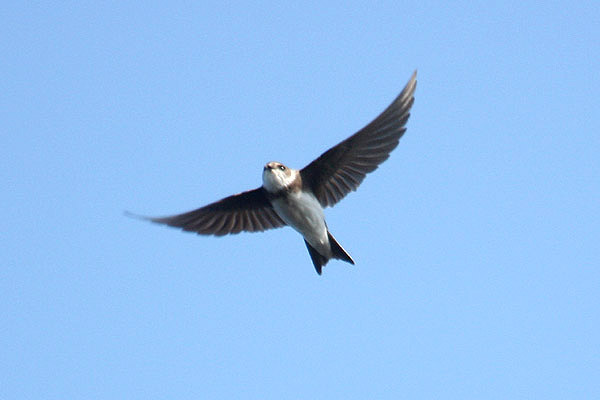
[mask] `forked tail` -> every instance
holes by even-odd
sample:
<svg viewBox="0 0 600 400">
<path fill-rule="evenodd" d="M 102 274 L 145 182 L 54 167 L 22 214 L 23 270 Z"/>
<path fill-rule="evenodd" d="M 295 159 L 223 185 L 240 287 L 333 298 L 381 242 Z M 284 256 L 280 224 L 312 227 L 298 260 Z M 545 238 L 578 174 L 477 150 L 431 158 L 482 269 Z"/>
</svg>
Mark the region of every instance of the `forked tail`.
<svg viewBox="0 0 600 400">
<path fill-rule="evenodd" d="M 355 264 L 354 260 L 351 257 L 345 250 L 336 240 L 330 232 L 328 232 L 328 236 L 332 253 L 334 258 L 342 260 L 347 262 L 353 265 Z"/>
<path fill-rule="evenodd" d="M 328 231 L 328 237 L 330 245 L 332 256 L 331 258 L 339 259 L 347 262 L 354 265 L 354 261 L 351 257 Z M 320 276 L 322 273 L 322 267 L 327 264 L 330 258 L 322 255 L 305 240 L 305 243 L 316 271 Z"/>
</svg>

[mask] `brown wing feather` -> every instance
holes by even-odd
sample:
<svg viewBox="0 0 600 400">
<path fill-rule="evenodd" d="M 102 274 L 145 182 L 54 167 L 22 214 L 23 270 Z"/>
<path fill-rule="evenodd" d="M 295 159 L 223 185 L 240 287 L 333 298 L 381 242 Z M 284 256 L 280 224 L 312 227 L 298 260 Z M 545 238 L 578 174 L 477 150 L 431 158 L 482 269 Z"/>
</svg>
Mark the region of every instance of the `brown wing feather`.
<svg viewBox="0 0 600 400">
<path fill-rule="evenodd" d="M 172 216 L 147 219 L 153 222 L 180 228 L 186 231 L 191 231 L 206 235 L 222 235 L 238 233 L 242 231 L 253 232 L 261 231 L 284 226 L 285 222 L 278 216 L 268 200 L 264 189 L 261 187 L 256 189 L 233 195 L 195 210 Z"/>
<path fill-rule="evenodd" d="M 367 174 L 373 171 L 384 161 L 388 158 L 390 153 L 398 144 L 400 138 L 406 130 L 405 125 L 410 115 L 409 111 L 413 105 L 416 86 L 416 70 L 406 86 L 393 102 L 375 119 L 361 130 L 324 153 L 300 171 L 304 185 L 311 189 L 323 207 L 334 205 L 350 192 L 356 190 Z"/>
</svg>

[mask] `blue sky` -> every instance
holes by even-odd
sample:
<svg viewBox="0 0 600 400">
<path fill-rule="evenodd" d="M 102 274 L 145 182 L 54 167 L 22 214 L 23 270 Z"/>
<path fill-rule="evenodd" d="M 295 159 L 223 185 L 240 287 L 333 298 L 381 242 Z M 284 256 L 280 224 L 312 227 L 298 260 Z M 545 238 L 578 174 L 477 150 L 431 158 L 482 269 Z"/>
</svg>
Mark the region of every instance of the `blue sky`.
<svg viewBox="0 0 600 400">
<path fill-rule="evenodd" d="M 13 3 L 5 6 L 0 21 L 1 206 L 4 211 L 1 250 L 4 266 L 0 270 L 0 397 L 5 399 L 386 398 L 440 399 L 593 398 L 600 397 L 600 253 L 598 249 L 600 185 L 598 95 L 600 91 L 600 8 L 594 2 L 417 2 L 240 3 L 174 2 L 136 4 L 120 2 Z M 318 277 L 300 236 L 290 228 L 221 238 L 201 237 L 123 217 L 124 209 L 148 215 L 164 215 L 190 210 L 228 195 L 260 186 L 263 163 L 274 159 L 299 168 L 370 121 L 388 105 L 418 67 L 416 100 L 406 134 L 392 156 L 353 193 L 325 214 L 331 231 L 357 262 L 355 266 L 333 260 Z"/>
</svg>

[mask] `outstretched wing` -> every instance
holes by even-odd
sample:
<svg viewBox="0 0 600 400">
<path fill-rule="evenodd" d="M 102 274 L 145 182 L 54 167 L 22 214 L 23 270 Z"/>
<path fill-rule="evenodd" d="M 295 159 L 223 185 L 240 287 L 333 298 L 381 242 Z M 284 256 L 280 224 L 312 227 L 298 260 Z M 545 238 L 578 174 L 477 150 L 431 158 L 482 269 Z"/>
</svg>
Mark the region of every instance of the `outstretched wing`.
<svg viewBox="0 0 600 400">
<path fill-rule="evenodd" d="M 409 111 L 413 105 L 416 86 L 416 70 L 411 78 L 397 98 L 373 121 L 356 133 L 327 151 L 300 171 L 302 179 L 304 185 L 311 189 L 323 207 L 334 205 L 350 192 L 356 190 L 367 174 L 375 170 L 384 161 L 388 158 L 390 153 L 398 144 L 400 138 L 406 130 L 405 125 L 410 115 Z"/>
<path fill-rule="evenodd" d="M 265 190 L 261 187 L 256 189 L 233 195 L 195 210 L 173 216 L 154 218 L 145 218 L 153 222 L 180 228 L 186 231 L 191 231 L 206 235 L 218 235 L 235 234 L 242 231 L 253 232 L 262 231 L 286 225 L 276 213 L 267 198 Z"/>
</svg>

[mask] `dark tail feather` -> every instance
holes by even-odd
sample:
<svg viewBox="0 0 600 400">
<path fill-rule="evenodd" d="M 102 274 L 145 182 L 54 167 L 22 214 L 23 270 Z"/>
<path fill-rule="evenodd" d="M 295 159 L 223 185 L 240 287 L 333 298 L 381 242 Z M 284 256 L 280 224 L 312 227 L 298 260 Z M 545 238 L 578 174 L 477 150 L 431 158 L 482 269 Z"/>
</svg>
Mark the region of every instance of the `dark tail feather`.
<svg viewBox="0 0 600 400">
<path fill-rule="evenodd" d="M 342 260 L 347 262 L 353 265 L 355 264 L 354 260 L 351 257 L 336 240 L 330 232 L 328 232 L 328 236 L 332 253 L 334 258 Z"/>
<path fill-rule="evenodd" d="M 354 260 L 350 256 L 328 231 L 328 237 L 332 254 L 332 258 L 340 259 L 354 265 Z M 322 267 L 328 263 L 329 258 L 322 255 L 305 240 L 305 243 L 310 255 L 311 259 L 316 270 L 319 275 L 323 274 L 322 273 Z"/>
<path fill-rule="evenodd" d="M 321 276 L 322 270 L 322 266 L 326 264 L 328 262 L 328 258 L 324 257 L 305 240 L 305 243 L 313 263 L 317 273 Z"/>
</svg>

